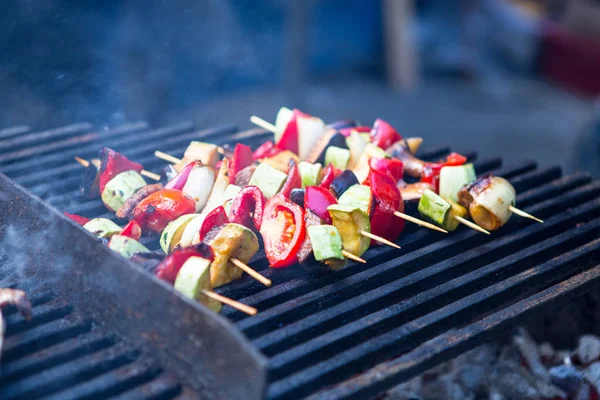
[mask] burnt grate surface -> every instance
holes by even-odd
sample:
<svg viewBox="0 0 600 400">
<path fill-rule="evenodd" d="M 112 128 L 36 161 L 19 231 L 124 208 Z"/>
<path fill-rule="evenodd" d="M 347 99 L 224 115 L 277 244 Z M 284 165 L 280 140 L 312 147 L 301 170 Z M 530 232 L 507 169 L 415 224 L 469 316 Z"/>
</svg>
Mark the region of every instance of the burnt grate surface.
<svg viewBox="0 0 600 400">
<path fill-rule="evenodd" d="M 491 172 L 509 179 L 518 192 L 517 206 L 545 220 L 544 225 L 514 216 L 505 227 L 489 236 L 461 228 L 448 236 L 409 225 L 398 241 L 401 251 L 381 246 L 365 252 L 366 265 L 352 263 L 337 273 L 326 273 L 297 266 L 281 270 L 269 269 L 263 253 L 257 256 L 252 266 L 274 282 L 272 288 L 266 288 L 247 277 L 216 290 L 223 294 L 260 308 L 258 316 L 250 317 L 224 306 L 223 312 L 269 360 L 269 385 L 266 398 L 285 399 L 309 396 L 316 398 L 366 398 L 380 394 L 392 386 L 474 346 L 534 313 L 540 312 L 596 286 L 600 275 L 600 183 L 581 171 L 564 177 L 559 167 L 540 167 L 530 161 L 504 167 L 500 158 L 477 159 L 475 154 L 468 153 L 478 173 Z M 100 201 L 79 198 L 77 191 L 82 168 L 72 161 L 75 155 L 90 159 L 103 144 L 112 147 L 154 172 L 160 172 L 164 162 L 153 157 L 153 152 L 158 149 L 180 157 L 190 140 L 205 140 L 220 144 L 243 142 L 255 147 L 271 135 L 261 130 L 238 132 L 230 127 L 198 131 L 188 122 L 151 130 L 143 121 L 111 129 L 95 130 L 83 123 L 33 134 L 23 126 L 0 131 L 0 170 L 58 209 L 91 217 L 111 217 Z M 132 353 L 113 344 L 116 350 L 98 349 L 111 360 L 120 360 L 109 373 L 87 379 L 71 391 L 86 399 L 85 391 L 105 390 L 111 377 L 123 374 L 131 382 L 150 376 L 126 394 L 140 390 L 181 389 L 171 377 L 156 381 L 154 374 L 158 367 L 139 367 L 136 361 L 121 365 Z M 5 135 L 9 138 L 34 136 L 16 150 L 1 145 Z M 435 159 L 448 153 L 448 147 L 421 151 L 421 158 Z M 64 308 L 48 308 L 42 319 L 68 312 Z M 154 249 L 159 248 L 156 239 L 144 243 Z M 85 335 L 95 330 L 91 322 Z M 25 330 L 17 319 L 13 323 Z M 68 319 L 69 313 L 57 319 Z"/>
</svg>

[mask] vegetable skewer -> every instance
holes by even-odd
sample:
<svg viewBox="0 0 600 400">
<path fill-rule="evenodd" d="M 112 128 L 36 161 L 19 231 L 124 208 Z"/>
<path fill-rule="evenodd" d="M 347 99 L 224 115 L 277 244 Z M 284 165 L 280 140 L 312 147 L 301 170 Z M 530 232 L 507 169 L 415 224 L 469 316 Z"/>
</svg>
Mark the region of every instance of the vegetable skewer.
<svg viewBox="0 0 600 400">
<path fill-rule="evenodd" d="M 257 315 L 257 309 L 253 307 L 247 305 L 226 297 L 214 292 L 203 289 L 202 292 L 204 295 L 229 306 L 245 313 L 251 316 Z"/>
<path fill-rule="evenodd" d="M 142 175 L 152 179 L 158 181 L 161 179 L 159 174 L 153 173 L 149 171 L 143 170 L 139 173 Z M 75 159 L 78 163 L 87 168 L 90 164 L 90 162 L 82 158 L 76 156 Z"/>
</svg>

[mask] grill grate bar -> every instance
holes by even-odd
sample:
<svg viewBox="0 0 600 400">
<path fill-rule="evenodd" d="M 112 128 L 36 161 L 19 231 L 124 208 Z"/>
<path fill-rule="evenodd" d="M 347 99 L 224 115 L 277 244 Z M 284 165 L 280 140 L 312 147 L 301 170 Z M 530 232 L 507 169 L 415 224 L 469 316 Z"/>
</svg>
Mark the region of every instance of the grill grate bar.
<svg viewBox="0 0 600 400">
<path fill-rule="evenodd" d="M 76 123 L 67 126 L 49 130 L 21 135 L 0 141 L 0 154 L 8 153 L 12 153 L 17 150 L 25 148 L 27 144 L 37 142 L 46 143 L 61 138 L 74 136 L 84 131 L 93 129 L 92 125 L 88 123 Z"/>
<path fill-rule="evenodd" d="M 6 318 L 7 327 L 6 334 L 7 338 L 11 336 L 47 323 L 64 317 L 72 312 L 73 308 L 69 305 L 61 305 L 48 304 L 34 308 L 34 313 L 30 321 L 25 320 L 19 315 L 15 314 Z"/>
<path fill-rule="evenodd" d="M 120 399 L 124 400 L 127 399 L 166 400 L 175 398 L 188 399 L 197 398 L 197 396 L 187 393 L 181 386 L 174 377 L 163 374 L 158 378 L 125 392 L 120 395 L 113 398 L 115 400 Z"/>
<path fill-rule="evenodd" d="M 2 140 L 10 138 L 26 133 L 30 131 L 30 127 L 26 125 L 19 125 L 8 128 L 2 129 L 0 131 L 0 140 Z"/>
</svg>

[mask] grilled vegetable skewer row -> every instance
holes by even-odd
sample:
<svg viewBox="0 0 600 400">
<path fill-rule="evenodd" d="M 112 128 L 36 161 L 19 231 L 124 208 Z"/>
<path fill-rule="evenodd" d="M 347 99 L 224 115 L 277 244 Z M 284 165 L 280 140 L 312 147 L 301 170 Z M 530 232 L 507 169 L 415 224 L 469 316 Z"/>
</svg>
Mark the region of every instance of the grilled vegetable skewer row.
<svg viewBox="0 0 600 400">
<path fill-rule="evenodd" d="M 157 174 L 149 171 L 143 170 L 140 173 L 140 175 L 145 176 L 154 180 L 159 181 L 160 181 L 161 177 Z M 90 164 L 90 162 L 82 158 L 76 156 L 75 159 L 78 163 L 87 168 Z M 99 167 L 99 165 L 96 166 Z"/>
</svg>

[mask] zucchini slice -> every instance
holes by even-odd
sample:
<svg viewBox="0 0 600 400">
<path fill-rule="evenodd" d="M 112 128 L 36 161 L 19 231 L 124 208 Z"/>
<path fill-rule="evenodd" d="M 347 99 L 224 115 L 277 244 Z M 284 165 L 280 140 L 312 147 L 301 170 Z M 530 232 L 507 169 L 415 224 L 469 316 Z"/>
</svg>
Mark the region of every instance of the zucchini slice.
<svg viewBox="0 0 600 400">
<path fill-rule="evenodd" d="M 342 253 L 343 244 L 340 234 L 335 226 L 329 225 L 312 225 L 307 228 L 309 237 L 313 247 L 313 253 L 316 260 L 321 261 L 328 265 L 331 268 L 335 270 L 339 269 L 343 265 L 344 257 Z"/>
<path fill-rule="evenodd" d="M 108 247 L 112 250 L 118 253 L 122 256 L 126 258 L 130 258 L 139 253 L 146 253 L 151 251 L 143 245 L 137 241 L 129 237 L 120 235 L 113 235 L 108 243 Z"/>
<path fill-rule="evenodd" d="M 449 199 L 455 202 L 458 202 L 458 193 L 465 185 L 475 181 L 476 177 L 475 170 L 471 163 L 458 166 L 447 166 L 442 168 L 440 172 L 439 185 L 439 195 L 444 198 Z"/>
<path fill-rule="evenodd" d="M 343 249 L 355 255 L 360 256 L 366 252 L 370 245 L 370 239 L 359 232 L 364 231 L 370 232 L 371 228 L 368 214 L 356 207 L 335 204 L 327 208 L 332 219 L 333 226 L 336 227 L 342 239 Z"/>
<path fill-rule="evenodd" d="M 347 189 L 338 200 L 338 204 L 351 207 L 358 208 L 365 213 L 369 214 L 370 210 L 371 200 L 371 187 L 364 185 L 356 184 Z"/>
<path fill-rule="evenodd" d="M 130 197 L 138 190 L 146 185 L 146 182 L 140 174 L 133 170 L 129 170 L 116 175 L 107 183 L 101 195 L 102 200 L 106 207 L 116 212 L 126 201 Z"/>
<path fill-rule="evenodd" d="M 111 220 L 104 218 L 95 218 L 86 223 L 83 228 L 100 238 L 109 238 L 112 236 L 121 232 L 122 228 Z"/>
<path fill-rule="evenodd" d="M 287 178 L 287 174 L 280 171 L 265 163 L 260 163 L 256 169 L 250 180 L 249 185 L 253 185 L 258 187 L 266 198 L 269 199 L 279 192 Z"/>
<path fill-rule="evenodd" d="M 198 214 L 186 214 L 170 222 L 165 228 L 161 234 L 160 239 L 160 245 L 163 251 L 167 254 L 171 252 L 179 242 L 187 225 L 190 221 L 198 216 Z"/>
<path fill-rule="evenodd" d="M 211 261 L 204 258 L 194 256 L 187 259 L 178 273 L 174 284 L 174 288 L 185 296 L 200 302 L 216 313 L 220 312 L 222 305 L 221 303 L 208 297 L 202 293 L 205 290 L 211 290 L 210 281 L 210 269 Z"/>
</svg>

